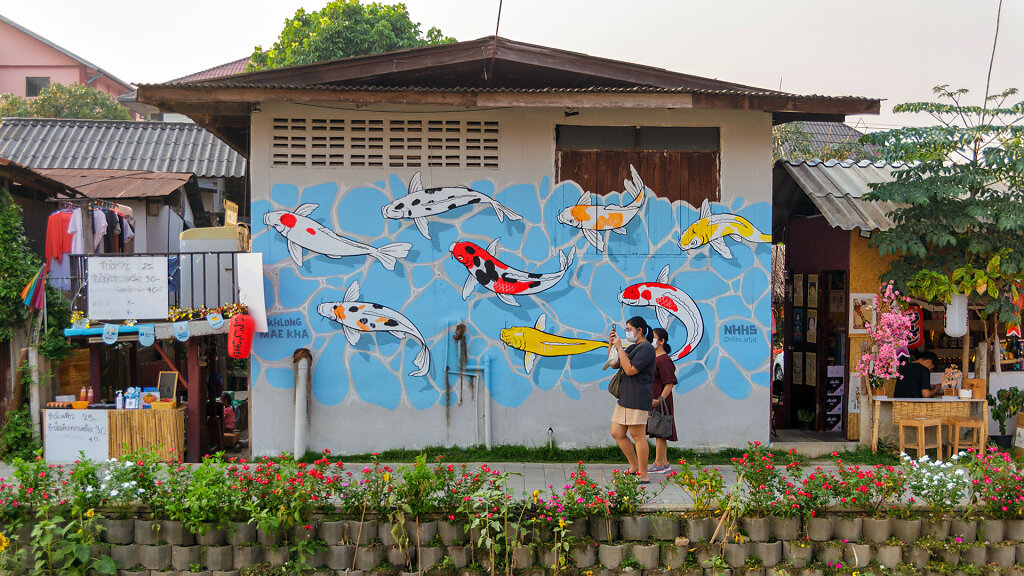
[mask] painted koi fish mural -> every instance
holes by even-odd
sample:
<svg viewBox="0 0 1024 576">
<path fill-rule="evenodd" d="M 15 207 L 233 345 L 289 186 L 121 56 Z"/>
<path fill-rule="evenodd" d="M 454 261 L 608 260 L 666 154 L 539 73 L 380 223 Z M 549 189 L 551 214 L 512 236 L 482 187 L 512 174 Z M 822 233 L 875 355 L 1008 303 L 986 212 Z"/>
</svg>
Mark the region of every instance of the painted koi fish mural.
<svg viewBox="0 0 1024 576">
<path fill-rule="evenodd" d="M 639 212 L 646 200 L 646 188 L 635 168 L 631 165 L 632 182 L 624 180 L 624 189 L 635 197 L 629 204 L 619 206 L 594 204 L 590 192 L 583 192 L 576 204 L 563 210 L 557 217 L 559 223 L 581 229 L 587 241 L 599 251 L 604 251 L 606 242 L 604 232 L 609 230 L 618 234 L 626 235 L 625 227 Z"/>
<path fill-rule="evenodd" d="M 394 270 L 398 259 L 406 258 L 412 246 L 408 243 L 392 243 L 378 248 L 339 235 L 317 221 L 308 216 L 320 206 L 318 204 L 309 203 L 301 205 L 293 211 L 282 210 L 269 212 L 264 215 L 263 221 L 265 225 L 274 229 L 286 239 L 290 256 L 297 266 L 303 266 L 303 249 L 335 259 L 349 256 L 368 255 L 375 258 L 388 270 Z"/>
<path fill-rule="evenodd" d="M 581 354 L 608 346 L 608 342 L 564 337 L 545 332 L 546 314 L 541 314 L 534 327 L 512 327 L 501 330 L 500 335 L 502 342 L 515 349 L 525 352 L 524 364 L 527 374 L 531 373 L 536 363 L 537 356 L 553 357 Z"/>
<path fill-rule="evenodd" d="M 342 325 L 344 334 L 350 345 L 356 345 L 363 333 L 385 332 L 401 340 L 408 336 L 420 345 L 421 350 L 412 362 L 418 369 L 408 374 L 415 377 L 424 376 L 429 372 L 430 356 L 425 340 L 417 328 L 404 316 L 398 312 L 379 304 L 358 301 L 360 290 L 358 281 L 353 281 L 347 290 L 343 302 L 328 302 L 320 304 L 317 309 L 318 313 L 325 318 Z"/>
<path fill-rule="evenodd" d="M 730 213 L 712 214 L 706 198 L 702 203 L 699 213 L 699 219 L 688 227 L 682 235 L 679 244 L 682 250 L 689 251 L 699 248 L 705 244 L 709 245 L 724 258 L 731 259 L 732 254 L 725 241 L 726 236 L 735 241 L 745 240 L 755 243 L 771 243 L 771 235 L 763 233 L 746 219 L 735 214 Z"/>
<path fill-rule="evenodd" d="M 427 218 L 464 206 L 482 203 L 487 203 L 493 208 L 500 223 L 507 217 L 511 220 L 521 220 L 522 216 L 490 197 L 480 192 L 464 186 L 453 186 L 424 189 L 421 182 L 421 175 L 418 171 L 409 182 L 407 195 L 382 207 L 383 217 L 390 219 L 412 219 L 420 232 L 426 239 L 431 239 Z"/>
<path fill-rule="evenodd" d="M 465 282 L 462 293 L 463 300 L 466 300 L 478 284 L 495 293 L 500 300 L 509 306 L 520 306 L 513 296 L 534 294 L 547 290 L 559 282 L 572 264 L 575 258 L 575 247 L 571 248 L 568 256 L 559 250 L 560 271 L 546 274 L 525 272 L 511 267 L 496 258 L 495 254 L 499 238 L 495 238 L 486 249 L 467 241 L 453 243 L 449 248 L 452 255 L 468 269 L 469 275 Z"/>
<path fill-rule="evenodd" d="M 704 331 L 704 322 L 699 309 L 693 299 L 684 291 L 668 284 L 669 278 L 669 267 L 667 264 L 660 272 L 656 282 L 645 282 L 632 285 L 626 288 L 618 297 L 619 302 L 627 305 L 654 308 L 660 324 L 667 330 L 670 318 L 674 316 L 682 322 L 687 332 L 686 339 L 680 350 L 670 355 L 673 361 L 678 361 L 692 352 L 701 341 Z"/>
</svg>

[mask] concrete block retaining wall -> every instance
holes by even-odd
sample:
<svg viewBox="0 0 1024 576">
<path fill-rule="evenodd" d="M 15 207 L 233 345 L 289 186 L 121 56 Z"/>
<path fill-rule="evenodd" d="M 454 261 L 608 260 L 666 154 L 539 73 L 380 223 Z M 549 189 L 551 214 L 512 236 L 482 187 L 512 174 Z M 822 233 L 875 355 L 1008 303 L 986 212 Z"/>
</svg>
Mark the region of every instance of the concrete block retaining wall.
<svg viewBox="0 0 1024 576">
<path fill-rule="evenodd" d="M 717 526 L 718 519 L 661 515 L 614 518 L 595 518 L 570 524 L 571 544 L 567 553 L 569 571 L 591 571 L 593 576 L 609 576 L 631 571 L 651 576 L 712 573 L 701 565 L 720 555 L 733 574 L 770 575 L 784 570 L 791 575 L 822 576 L 827 565 L 892 574 L 898 566 L 917 574 L 975 573 L 964 565 L 971 564 L 984 573 L 1024 575 L 1024 520 L 966 520 L 949 517 L 940 522 L 835 516 L 812 519 L 804 525 L 799 519 L 741 518 L 741 536 L 732 535 L 724 545 L 707 543 Z M 400 549 L 394 542 L 391 525 L 385 522 L 317 521 L 296 527 L 287 534 L 266 534 L 245 523 L 195 536 L 180 530 L 180 525 L 149 520 L 104 520 L 107 528 L 93 554 L 109 554 L 117 563 L 123 576 L 233 576 L 244 568 L 264 563 L 279 567 L 295 557 L 296 542 L 317 541 L 307 562 L 317 575 L 361 576 L 365 574 L 426 573 L 450 576 L 486 573 L 490 561 L 485 550 L 468 545 L 473 535 L 448 522 L 421 522 L 418 532 L 422 540 L 417 547 L 415 523 L 406 524 L 410 544 Z M 523 545 L 510 551 L 512 566 L 519 575 L 540 576 L 551 571 L 559 556 L 550 531 L 543 528 L 523 538 Z M 23 527 L 16 533 L 22 546 L 31 529 Z"/>
</svg>

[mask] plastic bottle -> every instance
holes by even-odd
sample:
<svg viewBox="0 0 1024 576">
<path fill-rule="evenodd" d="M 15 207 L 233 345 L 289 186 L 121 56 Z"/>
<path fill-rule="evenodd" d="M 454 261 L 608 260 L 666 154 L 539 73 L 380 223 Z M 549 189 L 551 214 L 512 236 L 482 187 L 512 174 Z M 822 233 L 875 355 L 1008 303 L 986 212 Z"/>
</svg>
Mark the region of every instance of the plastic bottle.
<svg viewBox="0 0 1024 576">
<path fill-rule="evenodd" d="M 122 410 L 124 407 L 124 400 L 122 392 L 119 390 L 117 393 L 115 400 L 115 408 L 118 410 Z"/>
<path fill-rule="evenodd" d="M 86 399 L 90 404 L 93 403 L 94 397 L 94 392 L 92 388 L 88 388 L 87 392 L 87 396 Z"/>
<path fill-rule="evenodd" d="M 85 386 L 82 386 L 80 390 L 79 397 L 79 401 L 86 401 L 87 399 L 87 390 Z"/>
</svg>

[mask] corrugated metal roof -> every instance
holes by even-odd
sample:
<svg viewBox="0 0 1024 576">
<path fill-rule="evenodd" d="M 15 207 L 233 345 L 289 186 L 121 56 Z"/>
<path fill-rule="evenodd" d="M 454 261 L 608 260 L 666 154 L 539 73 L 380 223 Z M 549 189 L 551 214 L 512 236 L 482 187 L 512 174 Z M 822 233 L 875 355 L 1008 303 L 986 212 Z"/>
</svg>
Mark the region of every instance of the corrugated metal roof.
<svg viewBox="0 0 1024 576">
<path fill-rule="evenodd" d="M 199 177 L 245 177 L 245 159 L 211 133 L 196 124 L 188 123 L 18 118 L 7 118 L 0 121 L 0 155 L 36 169 L 79 168 L 192 173 Z"/>
<path fill-rule="evenodd" d="M 859 139 L 865 134 L 842 122 L 808 121 L 796 121 L 791 123 L 796 130 L 787 134 L 785 139 L 782 143 L 782 156 L 786 157 L 798 147 L 795 145 L 802 145 L 813 150 L 819 150 L 842 144 L 857 144 L 864 152 L 864 156 L 859 157 L 880 158 L 880 147 L 866 144 L 859 144 Z M 800 142 L 790 142 L 798 138 Z"/>
<path fill-rule="evenodd" d="M 40 169 L 38 172 L 52 179 L 73 187 L 90 198 L 113 199 L 159 197 L 167 196 L 185 184 L 193 175 L 189 173 L 85 169 Z"/>
<path fill-rule="evenodd" d="M 69 197 L 82 196 L 80 192 L 69 186 L 9 159 L 0 156 L 0 176 L 19 184 L 39 188 L 45 191 L 49 191 Z"/>
<path fill-rule="evenodd" d="M 291 84 L 233 81 L 230 76 L 225 78 L 206 81 L 159 84 L 142 84 L 139 88 L 158 87 L 251 89 L 313 90 L 339 92 L 408 92 L 443 93 L 486 93 L 529 94 L 562 93 L 627 93 L 650 94 L 682 94 L 754 96 L 773 96 L 789 98 L 803 98 L 819 100 L 854 101 L 868 101 L 874 99 L 852 96 L 804 95 L 757 89 L 746 90 L 734 89 L 704 89 L 688 87 L 669 88 L 653 86 L 605 87 L 598 86 L 582 87 L 514 88 L 504 87 L 433 87 L 379 86 L 365 85 L 361 86 L 318 84 Z"/>
<path fill-rule="evenodd" d="M 250 60 L 250 55 L 246 57 L 201 71 L 171 80 L 170 83 L 190 82 L 195 81 L 206 80 L 243 73 Z"/>
<path fill-rule="evenodd" d="M 890 165 L 883 162 L 823 161 L 818 160 L 780 161 L 788 172 L 819 210 L 831 226 L 847 230 L 857 228 L 868 231 L 889 229 L 894 225 L 887 215 L 899 205 L 888 202 L 871 202 L 863 200 L 863 196 L 871 190 L 869 184 L 893 181 L 892 173 L 903 165 Z"/>
</svg>

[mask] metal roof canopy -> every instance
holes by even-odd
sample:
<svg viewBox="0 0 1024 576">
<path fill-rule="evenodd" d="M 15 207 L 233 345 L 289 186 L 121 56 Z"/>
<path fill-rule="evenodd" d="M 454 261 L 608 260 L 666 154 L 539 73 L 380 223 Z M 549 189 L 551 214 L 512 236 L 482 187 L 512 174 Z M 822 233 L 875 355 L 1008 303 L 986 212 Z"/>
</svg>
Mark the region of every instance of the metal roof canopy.
<svg viewBox="0 0 1024 576">
<path fill-rule="evenodd" d="M 186 184 L 194 176 L 190 173 L 79 169 L 45 169 L 37 171 L 48 177 L 73 187 L 90 198 L 105 199 L 117 199 L 166 197 Z"/>
<path fill-rule="evenodd" d="M 776 122 L 809 119 L 842 121 L 846 114 L 878 114 L 881 105 L 878 99 L 790 94 L 664 70 L 656 68 L 489 36 L 481 39 L 235 75 L 219 79 L 139 86 L 137 101 L 190 116 L 246 156 L 249 143 L 249 114 L 261 102 L 282 101 L 332 106 L 386 104 L 473 107 L 499 106 L 734 109 L 770 112 Z"/>
<path fill-rule="evenodd" d="M 855 161 L 780 160 L 775 163 L 773 178 L 773 238 L 783 238 L 783 231 L 787 223 L 793 216 L 808 215 L 816 211 L 822 215 L 831 226 L 845 230 L 859 229 L 863 231 L 886 230 L 894 225 L 887 215 L 899 205 L 889 202 L 871 202 L 863 200 L 863 196 L 871 191 L 870 184 L 894 181 L 892 174 L 901 165 L 890 165 L 883 162 Z"/>
<path fill-rule="evenodd" d="M 58 194 L 68 198 L 84 196 L 73 187 L 68 185 L 12 160 L 0 156 L 0 180 L 6 179 L 25 187 L 32 188 L 57 195 Z"/>
<path fill-rule="evenodd" d="M 0 155 L 36 169 L 100 169 L 192 173 L 199 177 L 245 177 L 246 160 L 206 129 L 191 123 L 25 118 L 6 118 L 0 121 Z"/>
</svg>

